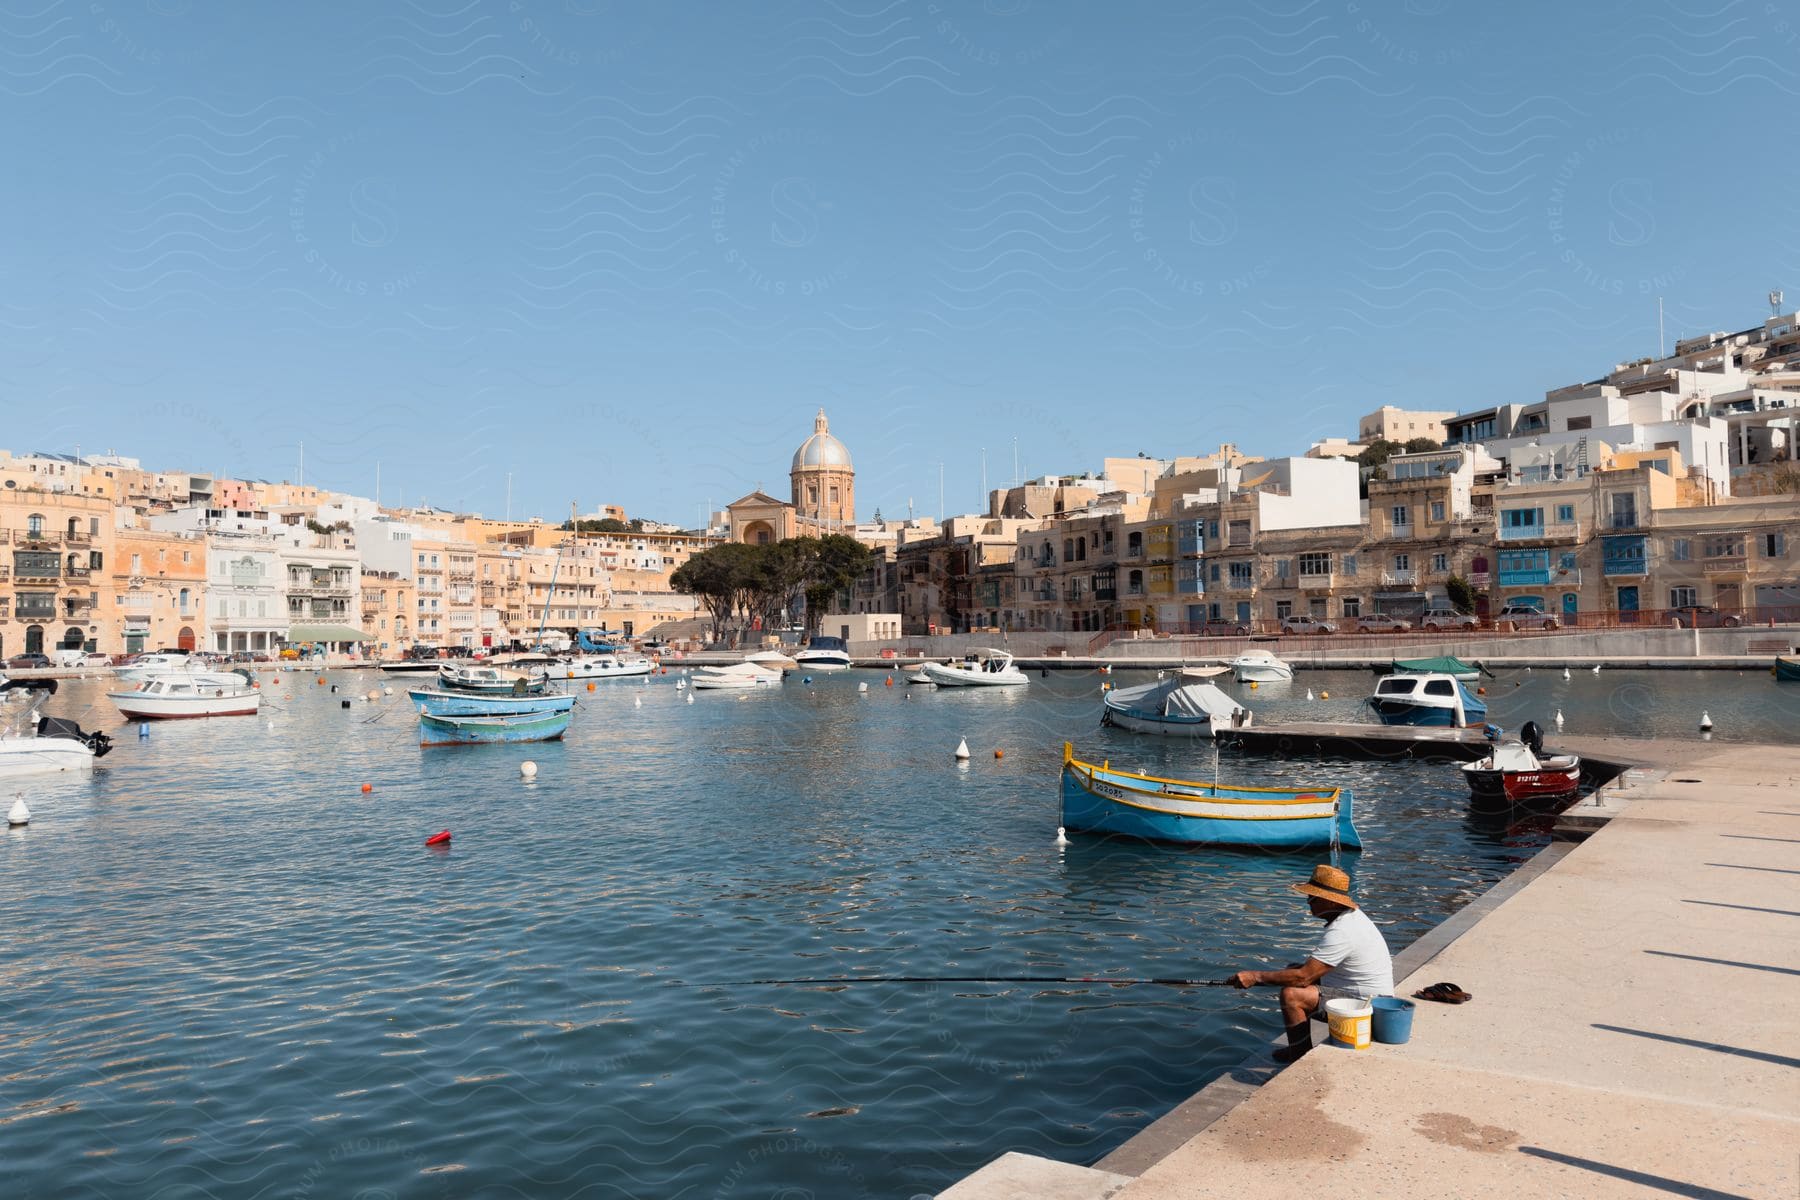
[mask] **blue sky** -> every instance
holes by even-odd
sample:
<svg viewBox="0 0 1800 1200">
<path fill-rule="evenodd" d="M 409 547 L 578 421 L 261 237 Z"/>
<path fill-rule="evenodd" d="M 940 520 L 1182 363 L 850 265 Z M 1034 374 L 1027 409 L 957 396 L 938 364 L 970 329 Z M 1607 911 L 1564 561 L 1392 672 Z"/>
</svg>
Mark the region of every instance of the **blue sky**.
<svg viewBox="0 0 1800 1200">
<path fill-rule="evenodd" d="M 990 485 L 1011 479 L 1014 438 L 1025 473 L 1094 468 L 1104 453 L 1298 452 L 1382 403 L 1451 410 L 1530 398 L 1655 349 L 1659 295 L 1669 337 L 1760 321 L 1771 287 L 1800 302 L 1800 161 L 1782 134 L 1800 78 L 1800 3 L 1473 5 L 1434 0 L 1086 5 L 1024 1 L 628 5 L 601 0 L 454 0 L 288 5 L 170 0 L 0 0 L 0 213 L 0 444 L 16 450 L 118 450 L 162 466 L 291 479 L 304 441 L 307 481 L 372 494 L 379 462 L 383 499 L 502 512 L 510 471 L 515 516 L 619 502 L 637 514 L 684 522 L 757 486 L 785 495 L 788 460 L 821 405 L 856 458 L 860 513 L 937 512 L 940 463 L 951 512 L 978 505 L 983 447 Z"/>
</svg>

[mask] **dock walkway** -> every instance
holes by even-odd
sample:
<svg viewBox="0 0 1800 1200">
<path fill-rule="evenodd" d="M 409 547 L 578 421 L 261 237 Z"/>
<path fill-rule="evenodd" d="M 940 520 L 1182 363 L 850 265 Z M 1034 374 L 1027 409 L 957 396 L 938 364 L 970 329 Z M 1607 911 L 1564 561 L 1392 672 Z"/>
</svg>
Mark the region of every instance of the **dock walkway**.
<svg viewBox="0 0 1800 1200">
<path fill-rule="evenodd" d="M 1358 1053 L 1324 1046 L 1271 1077 L 1259 1055 L 1089 1170 L 1010 1154 L 944 1193 L 946 1200 L 996 1200 L 1051 1194 L 1071 1200 L 1189 1200 L 1203 1196 L 1472 1197 L 1669 1195 L 1719 1200 L 1800 1195 L 1800 1031 L 1793 1008 L 1800 938 L 1800 749 L 1772 746 L 1665 744 L 1596 738 L 1611 758 L 1640 764 L 1606 800 L 1618 813 L 1581 845 L 1559 845 L 1448 924 L 1462 926 L 1400 957 L 1401 995 L 1440 980 L 1454 981 L 1475 996 L 1464 1006 L 1418 1003 L 1412 1042 Z M 1268 993 L 1271 1030 L 1280 1021 Z"/>
</svg>

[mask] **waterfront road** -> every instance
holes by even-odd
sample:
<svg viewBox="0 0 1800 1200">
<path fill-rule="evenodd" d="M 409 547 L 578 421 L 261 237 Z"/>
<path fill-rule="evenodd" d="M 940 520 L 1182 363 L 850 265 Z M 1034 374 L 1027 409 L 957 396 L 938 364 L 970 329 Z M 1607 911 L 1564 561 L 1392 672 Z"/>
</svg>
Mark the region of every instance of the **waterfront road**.
<svg viewBox="0 0 1800 1200">
<path fill-rule="evenodd" d="M 1090 1171 L 1010 1156 L 945 1193 L 958 1200 L 1053 1194 L 1076 1200 L 1187 1200 L 1203 1196 L 1470 1197 L 1675 1196 L 1717 1200 L 1800 1196 L 1800 954 L 1800 748 L 1606 741 L 1641 766 L 1607 803 L 1619 813 L 1579 846 L 1552 848 L 1549 866 L 1499 901 L 1401 983 L 1401 995 L 1438 981 L 1454 981 L 1475 997 L 1460 1007 L 1419 1002 L 1411 1043 L 1356 1052 L 1324 1046 L 1279 1073 L 1191 1137 L 1158 1147 L 1155 1126 Z M 1053 1188 L 1030 1191 L 1036 1173 L 1057 1179 Z M 1230 1080 L 1208 1091 L 1234 1099 Z M 1252 1085 L 1261 1072 L 1236 1073 Z"/>
</svg>

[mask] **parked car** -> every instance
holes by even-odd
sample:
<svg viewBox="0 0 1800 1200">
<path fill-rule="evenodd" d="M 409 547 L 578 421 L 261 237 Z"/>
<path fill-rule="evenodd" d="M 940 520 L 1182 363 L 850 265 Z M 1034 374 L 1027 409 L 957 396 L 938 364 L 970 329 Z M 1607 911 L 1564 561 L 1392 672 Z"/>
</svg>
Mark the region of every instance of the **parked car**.
<svg viewBox="0 0 1800 1200">
<path fill-rule="evenodd" d="M 84 667 L 109 667 L 114 663 L 111 655 L 98 652 L 90 652 L 83 656 L 80 665 Z"/>
<path fill-rule="evenodd" d="M 1285 633 L 1308 634 L 1328 634 L 1337 632 L 1334 623 L 1306 614 L 1294 614 L 1281 620 L 1281 631 Z"/>
<path fill-rule="evenodd" d="M 53 664 L 51 659 L 43 653 L 24 653 L 7 660 L 6 665 L 9 669 L 41 669 L 50 668 Z"/>
<path fill-rule="evenodd" d="M 1480 619 L 1472 613 L 1461 613 L 1452 608 L 1429 608 L 1419 617 L 1419 624 L 1422 629 L 1434 631 L 1455 630 L 1472 630 L 1480 627 Z"/>
<path fill-rule="evenodd" d="M 1202 636 L 1247 636 L 1250 632 L 1248 623 L 1233 620 L 1219 619 L 1209 619 L 1202 624 L 1199 631 Z"/>
<path fill-rule="evenodd" d="M 1733 628 L 1742 625 L 1742 618 L 1738 614 L 1723 612 L 1712 606 L 1692 605 L 1669 610 L 1672 623 L 1685 628 Z"/>
<path fill-rule="evenodd" d="M 1554 630 L 1559 626 L 1556 618 L 1535 606 L 1509 603 L 1505 605 L 1495 614 L 1494 621 L 1497 628 L 1519 630 L 1537 629 Z"/>
<path fill-rule="evenodd" d="M 1411 630 L 1412 626 L 1411 622 L 1385 613 L 1372 613 L 1358 617 L 1354 627 L 1359 632 L 1367 633 L 1388 632 L 1405 632 Z"/>
</svg>

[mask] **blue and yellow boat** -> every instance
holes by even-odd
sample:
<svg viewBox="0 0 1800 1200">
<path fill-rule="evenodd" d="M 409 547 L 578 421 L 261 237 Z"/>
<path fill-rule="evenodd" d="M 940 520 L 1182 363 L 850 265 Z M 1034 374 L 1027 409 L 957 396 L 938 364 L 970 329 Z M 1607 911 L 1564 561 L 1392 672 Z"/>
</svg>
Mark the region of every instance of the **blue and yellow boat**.
<svg viewBox="0 0 1800 1200">
<path fill-rule="evenodd" d="M 498 715 L 563 712 L 573 710 L 575 696 L 555 693 L 521 697 L 468 693 L 420 688 L 407 691 L 413 707 L 423 714 L 438 717 Z"/>
<path fill-rule="evenodd" d="M 1282 789 L 1231 786 L 1163 778 L 1111 769 L 1109 764 L 1094 765 L 1074 758 L 1072 743 L 1065 743 L 1061 784 L 1062 825 L 1068 830 L 1107 833 L 1161 842 L 1266 848 L 1340 847 L 1360 850 L 1360 839 L 1352 820 L 1352 794 L 1340 788 Z"/>
<path fill-rule="evenodd" d="M 570 724 L 572 712 L 559 712 L 437 717 L 426 714 L 420 715 L 420 745 L 483 744 L 547 741 L 561 738 Z"/>
<path fill-rule="evenodd" d="M 1800 657 L 1792 656 L 1777 656 L 1773 669 L 1774 678 L 1779 682 L 1800 682 Z"/>
</svg>

